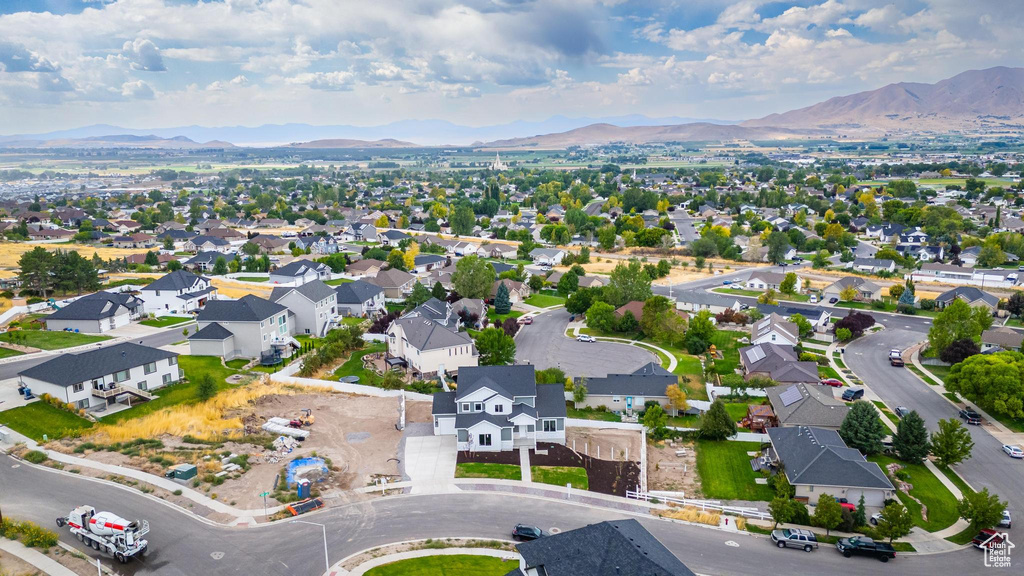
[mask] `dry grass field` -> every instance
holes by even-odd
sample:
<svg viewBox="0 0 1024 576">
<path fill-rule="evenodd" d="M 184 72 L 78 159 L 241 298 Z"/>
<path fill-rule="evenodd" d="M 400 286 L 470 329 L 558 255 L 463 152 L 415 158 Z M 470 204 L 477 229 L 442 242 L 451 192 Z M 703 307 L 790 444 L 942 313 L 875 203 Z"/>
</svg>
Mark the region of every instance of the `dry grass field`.
<svg viewBox="0 0 1024 576">
<path fill-rule="evenodd" d="M 76 251 L 86 258 L 91 258 L 95 253 L 105 260 L 124 257 L 146 251 L 139 249 L 125 249 L 106 247 L 85 246 L 74 244 L 45 244 L 2 242 L 0 246 L 0 268 L 17 269 L 21 255 L 32 250 L 37 247 L 42 247 L 51 251 L 61 250 L 68 251 Z"/>
</svg>

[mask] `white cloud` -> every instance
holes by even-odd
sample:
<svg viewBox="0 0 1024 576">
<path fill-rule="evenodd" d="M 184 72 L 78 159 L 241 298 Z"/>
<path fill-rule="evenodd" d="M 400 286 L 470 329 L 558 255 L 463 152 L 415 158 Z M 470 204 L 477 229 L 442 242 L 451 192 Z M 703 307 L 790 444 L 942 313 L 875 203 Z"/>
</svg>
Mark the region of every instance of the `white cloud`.
<svg viewBox="0 0 1024 576">
<path fill-rule="evenodd" d="M 127 41 L 123 44 L 122 53 L 131 63 L 131 68 L 135 70 L 155 72 L 167 71 L 159 50 L 153 42 L 147 39 L 137 39 L 133 41 Z"/>
<path fill-rule="evenodd" d="M 146 100 L 155 98 L 155 93 L 151 87 L 145 82 L 141 80 L 138 80 L 133 82 L 125 82 L 121 88 L 121 95 L 127 98 L 139 100 Z"/>
<path fill-rule="evenodd" d="M 330 72 L 301 73 L 286 80 L 289 84 L 300 85 L 304 85 L 314 89 L 321 90 L 344 91 L 352 90 L 354 86 L 355 75 L 349 71 L 334 71 Z"/>
</svg>

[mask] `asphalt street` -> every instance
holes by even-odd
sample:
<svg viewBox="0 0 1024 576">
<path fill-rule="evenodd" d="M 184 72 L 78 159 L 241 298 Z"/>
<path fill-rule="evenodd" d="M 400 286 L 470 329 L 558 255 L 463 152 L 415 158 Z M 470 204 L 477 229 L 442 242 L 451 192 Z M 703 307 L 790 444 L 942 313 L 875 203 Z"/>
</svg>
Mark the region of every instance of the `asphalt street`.
<svg viewBox="0 0 1024 576">
<path fill-rule="evenodd" d="M 888 351 L 895 348 L 903 350 L 925 339 L 921 334 L 902 329 L 887 329 L 861 338 L 846 347 L 845 362 L 889 407 L 904 406 L 917 411 L 930 431 L 936 431 L 938 419 L 958 418 L 956 407 L 905 368 L 891 367 L 888 362 Z M 1024 522 L 1024 461 L 1011 459 L 1000 450 L 1002 443 L 990 434 L 984 426 L 966 426 L 975 444 L 971 458 L 955 468 L 976 491 L 984 488 L 1008 501 L 1011 514 L 1017 519 L 1016 526 Z M 1017 527 L 1017 533 L 1024 533 L 1024 529 Z"/>
<path fill-rule="evenodd" d="M 210 525 L 157 499 L 121 487 L 91 481 L 69 474 L 34 468 L 4 456 L 0 460 L 0 504 L 6 517 L 25 518 L 55 529 L 54 519 L 78 505 L 87 504 L 133 519 L 147 519 L 151 526 L 149 556 L 118 568 L 123 574 L 183 576 L 214 575 L 320 576 L 324 566 L 322 533 L 319 526 L 283 523 L 256 528 L 232 528 Z M 395 496 L 330 508 L 301 519 L 326 525 L 330 563 L 373 546 L 415 539 L 453 537 L 508 538 L 512 525 L 521 522 L 564 531 L 599 521 L 622 518 L 624 514 L 580 505 L 524 496 L 470 493 L 437 495 Z M 700 574 L 749 576 L 773 569 L 791 576 L 834 574 L 870 576 L 884 572 L 909 576 L 966 573 L 982 569 L 981 554 L 972 549 L 936 555 L 903 556 L 884 566 L 875 560 L 857 557 L 846 559 L 826 544 L 810 555 L 793 549 L 776 549 L 766 537 L 678 524 L 650 518 L 640 518 L 644 525 L 691 569 Z M 83 548 L 67 530 L 60 530 L 61 538 L 93 558 L 96 552 Z"/>
<path fill-rule="evenodd" d="M 699 232 L 695 227 L 697 223 L 702 223 L 702 221 L 691 217 L 684 210 L 678 210 L 668 213 L 671 221 L 675 226 L 681 246 L 700 238 Z"/>
<path fill-rule="evenodd" d="M 532 363 L 537 369 L 560 368 L 569 376 L 602 377 L 612 373 L 629 373 L 650 362 L 660 362 L 654 353 L 639 347 L 608 342 L 579 342 L 564 335 L 571 315 L 563 308 L 535 316 L 533 324 L 523 326 L 516 338 L 516 363 Z"/>
<path fill-rule="evenodd" d="M 182 329 L 185 325 L 181 325 L 142 337 L 131 341 L 154 347 L 159 347 L 175 343 L 185 339 L 182 333 Z M 18 373 L 26 369 L 42 363 L 57 356 L 56 355 L 46 355 L 0 365 L 0 380 L 17 377 Z M 187 324 L 190 328 L 190 332 L 194 331 L 195 323 Z M 110 345 L 105 342 L 101 345 Z"/>
</svg>

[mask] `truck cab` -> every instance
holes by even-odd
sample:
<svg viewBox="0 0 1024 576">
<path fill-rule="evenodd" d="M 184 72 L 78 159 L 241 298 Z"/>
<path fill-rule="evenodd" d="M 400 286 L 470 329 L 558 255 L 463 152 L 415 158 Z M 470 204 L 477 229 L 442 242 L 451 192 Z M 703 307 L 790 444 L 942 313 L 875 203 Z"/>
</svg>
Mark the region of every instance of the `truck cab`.
<svg viewBox="0 0 1024 576">
<path fill-rule="evenodd" d="M 888 560 L 895 557 L 895 550 L 889 543 L 877 542 L 870 538 L 866 537 L 852 537 L 850 538 L 842 538 L 836 544 L 837 550 L 841 552 L 844 557 L 848 558 L 855 554 L 875 557 L 884 562 L 888 562 Z"/>
</svg>

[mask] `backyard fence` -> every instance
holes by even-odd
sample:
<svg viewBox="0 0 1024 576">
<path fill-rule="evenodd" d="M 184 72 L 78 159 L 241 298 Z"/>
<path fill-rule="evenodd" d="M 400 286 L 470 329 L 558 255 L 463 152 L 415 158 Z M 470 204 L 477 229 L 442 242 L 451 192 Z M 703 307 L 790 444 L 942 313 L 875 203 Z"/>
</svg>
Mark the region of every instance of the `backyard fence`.
<svg viewBox="0 0 1024 576">
<path fill-rule="evenodd" d="M 762 520 L 771 520 L 771 514 L 752 508 L 730 506 L 712 502 L 682 498 L 677 498 L 655 495 L 647 492 L 627 491 L 626 498 L 648 502 L 654 501 L 674 504 L 682 506 L 697 508 L 704 512 L 713 511 L 731 515 Z"/>
</svg>

